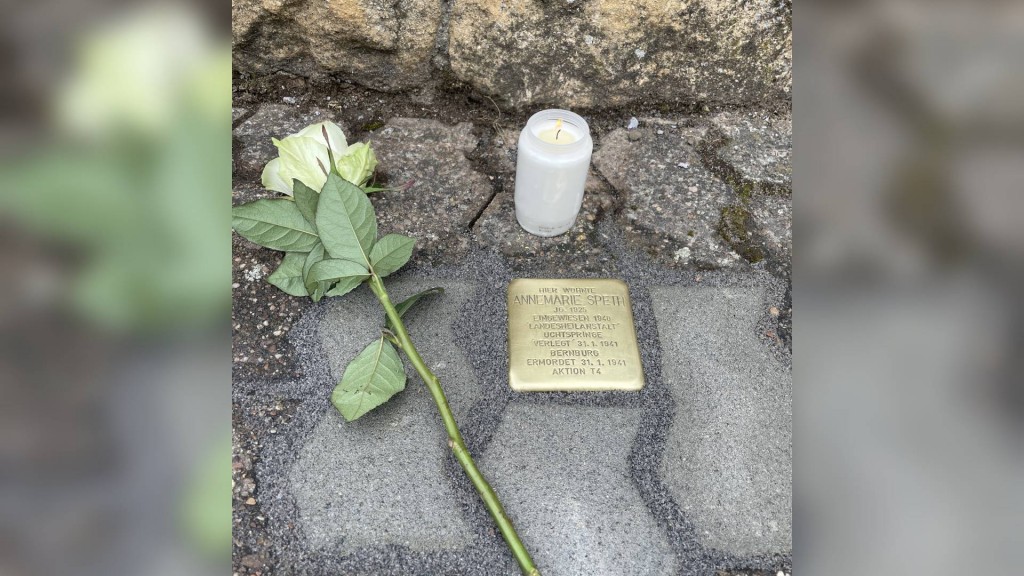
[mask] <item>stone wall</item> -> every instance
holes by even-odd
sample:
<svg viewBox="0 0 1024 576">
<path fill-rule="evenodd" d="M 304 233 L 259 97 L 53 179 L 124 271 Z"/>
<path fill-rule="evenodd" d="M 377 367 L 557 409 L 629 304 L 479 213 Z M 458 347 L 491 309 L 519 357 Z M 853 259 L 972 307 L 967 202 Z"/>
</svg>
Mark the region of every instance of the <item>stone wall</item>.
<svg viewBox="0 0 1024 576">
<path fill-rule="evenodd" d="M 464 84 L 506 106 L 521 107 L 547 103 L 571 107 L 608 108 L 636 102 L 726 105 L 773 105 L 790 100 L 792 51 L 791 0 L 233 0 L 233 41 L 235 70 L 243 74 L 260 75 L 280 71 L 308 77 L 344 80 L 387 91 L 404 91 L 432 85 Z"/>
</svg>

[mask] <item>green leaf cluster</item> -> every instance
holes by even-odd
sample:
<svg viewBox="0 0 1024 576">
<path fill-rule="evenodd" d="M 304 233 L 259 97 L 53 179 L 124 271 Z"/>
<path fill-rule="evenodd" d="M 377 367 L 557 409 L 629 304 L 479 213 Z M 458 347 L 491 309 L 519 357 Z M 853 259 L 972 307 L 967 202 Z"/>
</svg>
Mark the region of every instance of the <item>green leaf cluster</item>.
<svg viewBox="0 0 1024 576">
<path fill-rule="evenodd" d="M 341 296 L 351 291 L 375 274 L 382 278 L 401 268 L 411 257 L 415 239 L 393 233 L 377 239 L 377 223 L 372 204 L 361 188 L 331 172 L 319 194 L 298 180 L 293 181 L 294 197 L 259 200 L 233 208 L 233 227 L 238 234 L 259 245 L 286 253 L 279 267 L 267 278 L 270 283 L 292 296 L 309 296 L 316 302 L 325 296 Z"/>
<path fill-rule="evenodd" d="M 310 296 L 315 302 L 326 296 L 343 296 L 374 276 L 382 278 L 400 269 L 411 258 L 415 239 L 392 233 L 377 239 L 377 222 L 372 204 L 361 188 L 332 171 L 318 194 L 297 179 L 293 181 L 293 197 L 261 200 L 236 207 L 233 211 L 233 227 L 238 234 L 259 245 L 286 253 L 281 263 L 267 281 L 292 296 Z M 402 362 L 394 345 L 393 327 L 389 321 L 388 329 L 350 362 L 332 395 L 332 403 L 347 420 L 353 420 L 385 402 L 405 387 L 406 378 Z M 442 290 L 435 288 L 413 296 L 398 305 L 399 315 L 404 314 L 419 298 Z"/>
</svg>

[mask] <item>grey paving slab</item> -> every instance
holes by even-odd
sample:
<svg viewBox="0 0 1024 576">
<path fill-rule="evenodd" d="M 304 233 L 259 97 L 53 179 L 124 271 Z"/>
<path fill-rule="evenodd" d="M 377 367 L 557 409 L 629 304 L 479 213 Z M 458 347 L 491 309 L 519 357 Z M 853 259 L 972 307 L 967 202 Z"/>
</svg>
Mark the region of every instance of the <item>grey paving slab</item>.
<svg viewBox="0 0 1024 576">
<path fill-rule="evenodd" d="M 488 204 L 495 191 L 490 178 L 476 169 L 467 156 L 476 148 L 478 140 L 470 123 L 450 125 L 434 120 L 414 118 L 393 118 L 383 127 L 371 133 L 369 138 L 379 160 L 378 173 L 394 189 L 372 195 L 382 233 L 401 233 L 417 237 L 417 255 L 439 261 L 454 261 L 468 248 L 467 233 L 475 220 Z"/>
<path fill-rule="evenodd" d="M 299 522 L 312 548 L 335 549 L 347 555 L 367 546 L 401 545 L 411 550 L 457 549 L 472 541 L 473 533 L 462 518 L 445 463 L 448 457 L 444 431 L 429 393 L 410 365 L 405 368 L 409 377 L 405 390 L 381 407 L 354 422 L 347 422 L 328 404 L 321 420 L 313 429 L 287 479 L 297 504 Z M 444 384 L 456 418 L 465 418 L 480 389 L 467 357 L 452 346 L 451 320 L 474 292 L 473 285 L 450 282 L 435 283 L 420 280 L 392 282 L 388 290 L 396 300 L 422 289 L 442 285 L 447 292 L 405 316 L 419 349 Z M 379 330 L 383 320 L 379 305 L 368 291 L 361 290 L 331 304 L 318 329 L 333 380 L 339 379 L 345 366 Z"/>
<path fill-rule="evenodd" d="M 734 170 L 742 180 L 765 191 L 789 193 L 792 183 L 792 119 L 789 114 L 779 115 L 757 110 L 719 113 L 712 118 L 712 124 L 728 139 L 717 152 L 718 157 Z"/>
<path fill-rule="evenodd" d="M 753 225 L 750 230 L 753 237 L 765 250 L 769 259 L 775 266 L 783 271 L 782 275 L 788 276 L 792 258 L 792 228 L 793 216 L 792 201 L 790 196 L 770 194 L 757 194 L 752 197 L 747 204 Z"/>
<path fill-rule="evenodd" d="M 674 574 L 676 561 L 667 539 L 646 507 L 630 475 L 627 458 L 640 423 L 641 411 L 635 408 L 562 405 L 540 405 L 516 402 L 508 406 L 502 422 L 481 460 L 481 469 L 491 478 L 507 509 L 516 511 L 512 520 L 542 573 L 557 576 L 608 574 L 651 575 Z"/>
<path fill-rule="evenodd" d="M 240 145 L 238 151 L 234 156 L 234 171 L 252 177 L 255 182 L 259 182 L 259 177 L 265 165 L 277 155 L 277 150 L 272 142 L 272 138 L 280 139 L 297 132 L 311 124 L 330 120 L 339 124 L 346 135 L 350 136 L 349 130 L 333 112 L 318 108 L 306 109 L 280 104 L 264 104 L 251 116 L 242 122 L 234 131 L 234 135 Z"/>
<path fill-rule="evenodd" d="M 788 553 L 792 547 L 792 375 L 784 360 L 770 350 L 761 339 L 759 326 L 765 313 L 764 292 L 759 288 L 741 287 L 664 286 L 650 288 L 663 354 L 662 376 L 676 402 L 676 412 L 668 434 L 661 469 L 662 480 L 685 515 L 693 521 L 703 545 L 738 556 Z"/>
<path fill-rule="evenodd" d="M 593 158 L 594 166 L 625 199 L 619 219 L 628 239 L 673 264 L 702 268 L 729 268 L 744 267 L 745 261 L 719 234 L 721 210 L 740 201 L 734 190 L 701 163 L 696 147 L 705 134 L 706 129 L 686 126 L 674 124 L 643 126 L 634 130 L 618 129 L 604 137 Z"/>
</svg>

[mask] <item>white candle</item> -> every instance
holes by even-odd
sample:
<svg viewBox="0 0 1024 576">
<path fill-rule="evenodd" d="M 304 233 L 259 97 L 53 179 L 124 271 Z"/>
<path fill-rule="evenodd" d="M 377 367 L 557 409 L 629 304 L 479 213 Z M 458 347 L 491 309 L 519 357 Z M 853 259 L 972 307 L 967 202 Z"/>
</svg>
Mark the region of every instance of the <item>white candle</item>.
<svg viewBox="0 0 1024 576">
<path fill-rule="evenodd" d="M 578 115 L 565 110 L 552 109 L 533 114 L 519 136 L 514 200 L 517 220 L 526 231 L 539 236 L 555 236 L 566 232 L 572 227 L 582 204 L 584 187 L 589 168 L 593 145 L 587 123 Z"/>
</svg>

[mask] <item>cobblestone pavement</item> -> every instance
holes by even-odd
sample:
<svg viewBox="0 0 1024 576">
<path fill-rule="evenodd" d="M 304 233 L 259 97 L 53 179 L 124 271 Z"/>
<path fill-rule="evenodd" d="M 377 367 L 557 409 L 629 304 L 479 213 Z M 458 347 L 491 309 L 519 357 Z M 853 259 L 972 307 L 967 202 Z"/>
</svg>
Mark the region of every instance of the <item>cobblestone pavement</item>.
<svg viewBox="0 0 1024 576">
<path fill-rule="evenodd" d="M 789 357 L 789 120 L 749 112 L 701 117 L 641 119 L 637 128 L 599 132 L 586 204 L 575 228 L 564 236 L 543 240 L 518 231 L 512 210 L 514 139 L 486 127 L 411 118 L 393 119 L 369 133 L 381 157 L 380 178 L 392 184 L 415 178 L 412 188 L 373 196 L 384 228 L 421 237 L 412 265 L 387 280 L 394 298 L 439 285 L 447 291 L 425 301 L 407 317 L 411 336 L 443 383 L 472 454 L 497 490 L 543 573 L 550 575 L 770 574 L 791 569 L 792 383 Z M 328 400 L 344 365 L 376 334 L 383 320 L 378 305 L 366 289 L 315 304 L 281 294 L 264 282 L 279 256 L 235 238 L 234 289 L 234 572 L 241 574 L 517 574 L 516 565 L 457 463 L 449 456 L 437 411 L 413 370 L 402 394 L 355 423 L 344 423 Z M 505 290 L 514 277 L 616 277 L 629 284 L 647 386 L 638 393 L 515 394 L 507 385 Z M 269 159 L 260 145 L 328 115 L 324 109 L 266 105 L 237 115 L 235 203 L 271 195 L 258 187 L 259 164 Z"/>
</svg>

